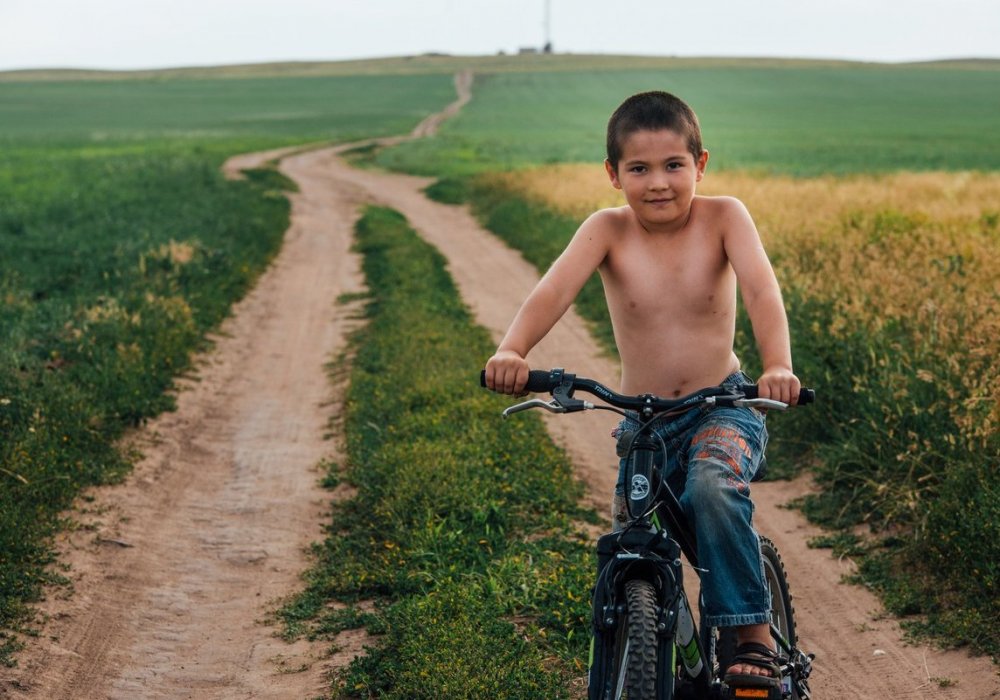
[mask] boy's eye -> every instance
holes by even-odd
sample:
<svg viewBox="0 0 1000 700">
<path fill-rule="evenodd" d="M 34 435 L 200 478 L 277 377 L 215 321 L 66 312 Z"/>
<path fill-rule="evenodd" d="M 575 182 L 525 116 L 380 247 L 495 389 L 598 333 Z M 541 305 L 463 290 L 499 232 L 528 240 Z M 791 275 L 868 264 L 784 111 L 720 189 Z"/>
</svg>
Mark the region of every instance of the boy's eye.
<svg viewBox="0 0 1000 700">
<path fill-rule="evenodd" d="M 667 168 L 670 170 L 675 170 L 680 168 L 684 165 L 680 162 L 671 162 L 667 164 Z"/>
<path fill-rule="evenodd" d="M 635 173 L 640 173 L 645 171 L 646 167 L 642 165 L 634 165 L 629 168 L 629 171 Z"/>
</svg>

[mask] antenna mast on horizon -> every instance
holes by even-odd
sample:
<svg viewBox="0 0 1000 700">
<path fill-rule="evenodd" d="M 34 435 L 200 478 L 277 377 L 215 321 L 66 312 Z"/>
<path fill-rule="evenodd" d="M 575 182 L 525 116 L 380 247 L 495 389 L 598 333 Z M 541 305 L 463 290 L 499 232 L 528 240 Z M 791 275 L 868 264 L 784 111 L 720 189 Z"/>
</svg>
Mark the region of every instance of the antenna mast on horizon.
<svg viewBox="0 0 1000 700">
<path fill-rule="evenodd" d="M 544 31 L 545 42 L 544 45 L 544 53 L 552 53 L 553 47 L 551 37 L 551 0 L 545 0 Z"/>
</svg>

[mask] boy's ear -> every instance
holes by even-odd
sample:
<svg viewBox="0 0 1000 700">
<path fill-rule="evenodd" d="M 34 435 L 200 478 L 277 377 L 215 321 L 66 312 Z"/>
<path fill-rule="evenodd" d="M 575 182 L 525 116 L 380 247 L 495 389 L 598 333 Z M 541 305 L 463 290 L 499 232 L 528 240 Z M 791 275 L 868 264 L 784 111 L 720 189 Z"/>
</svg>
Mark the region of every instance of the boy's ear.
<svg viewBox="0 0 1000 700">
<path fill-rule="evenodd" d="M 703 149 L 702 153 L 698 160 L 697 166 L 697 170 L 696 181 L 701 181 L 704 175 L 707 164 L 709 157 L 709 152 Z"/>
<path fill-rule="evenodd" d="M 604 163 L 606 171 L 613 186 L 617 189 L 622 189 L 621 185 L 618 179 L 617 173 L 615 168 L 607 158 Z"/>
</svg>

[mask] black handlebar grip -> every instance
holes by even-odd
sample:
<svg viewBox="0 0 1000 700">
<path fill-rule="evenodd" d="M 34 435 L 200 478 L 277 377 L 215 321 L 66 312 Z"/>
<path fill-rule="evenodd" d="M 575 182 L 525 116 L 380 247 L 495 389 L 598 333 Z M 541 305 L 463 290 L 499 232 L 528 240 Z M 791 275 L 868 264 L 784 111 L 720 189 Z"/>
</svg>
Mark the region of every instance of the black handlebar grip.
<svg viewBox="0 0 1000 700">
<path fill-rule="evenodd" d="M 551 372 L 544 370 L 531 370 L 525 388 L 526 392 L 541 393 L 548 392 L 558 386 L 558 381 L 552 379 Z M 486 388 L 485 373 L 485 369 L 480 372 L 480 386 Z"/>
<path fill-rule="evenodd" d="M 526 392 L 541 393 L 549 392 L 558 386 L 558 380 L 553 379 L 552 375 L 549 371 L 541 370 L 531 370 L 525 388 Z"/>
<path fill-rule="evenodd" d="M 815 390 L 808 388 L 801 388 L 797 405 L 805 405 L 815 402 Z M 739 388 L 748 399 L 753 399 L 758 398 L 758 385 L 744 385 Z"/>
</svg>

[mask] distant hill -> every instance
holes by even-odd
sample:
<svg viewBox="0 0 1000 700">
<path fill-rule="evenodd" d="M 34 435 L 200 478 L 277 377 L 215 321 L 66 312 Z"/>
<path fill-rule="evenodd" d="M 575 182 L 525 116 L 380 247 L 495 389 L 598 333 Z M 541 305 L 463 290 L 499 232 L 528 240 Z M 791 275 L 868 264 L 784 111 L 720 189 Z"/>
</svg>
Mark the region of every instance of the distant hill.
<svg viewBox="0 0 1000 700">
<path fill-rule="evenodd" d="M 942 59 L 931 61 L 912 62 L 905 65 L 918 66 L 972 69 L 995 70 L 1000 70 L 1000 58 L 956 58 L 952 59 Z"/>
<path fill-rule="evenodd" d="M 0 82 L 39 81 L 193 79 L 329 76 L 376 74 L 448 73 L 467 68 L 483 72 L 517 72 L 579 70 L 664 69 L 684 67 L 731 67 L 882 66 L 918 66 L 967 69 L 1000 70 L 1000 59 L 956 59 L 900 64 L 806 59 L 715 57 L 670 57 L 578 54 L 463 56 L 429 54 L 423 55 L 326 62 L 288 62 L 135 70 L 67 69 L 31 69 L 0 72 Z"/>
</svg>

